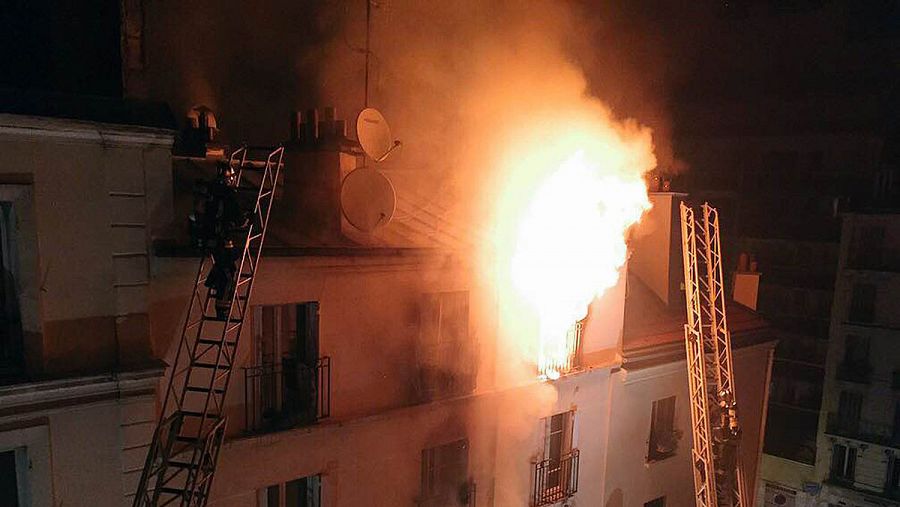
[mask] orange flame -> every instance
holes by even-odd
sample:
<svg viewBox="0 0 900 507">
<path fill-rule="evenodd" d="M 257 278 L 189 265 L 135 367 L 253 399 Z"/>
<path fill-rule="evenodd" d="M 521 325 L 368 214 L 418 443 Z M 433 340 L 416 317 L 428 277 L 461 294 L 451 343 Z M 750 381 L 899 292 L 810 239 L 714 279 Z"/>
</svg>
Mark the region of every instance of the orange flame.
<svg viewBox="0 0 900 507">
<path fill-rule="evenodd" d="M 520 307 L 536 316 L 536 343 L 529 347 L 540 375 L 551 380 L 560 376 L 574 353 L 570 330 L 575 323 L 585 317 L 591 301 L 616 284 L 627 255 L 626 233 L 650 206 L 643 174 L 655 166 L 649 131 L 630 124 L 617 124 L 603 108 L 598 116 L 560 126 L 566 134 L 557 139 L 534 142 L 533 136 L 519 136 L 521 144 L 512 151 L 520 162 L 509 173 L 510 177 L 499 202 L 499 263 L 508 268 L 509 293 L 525 304 Z"/>
</svg>

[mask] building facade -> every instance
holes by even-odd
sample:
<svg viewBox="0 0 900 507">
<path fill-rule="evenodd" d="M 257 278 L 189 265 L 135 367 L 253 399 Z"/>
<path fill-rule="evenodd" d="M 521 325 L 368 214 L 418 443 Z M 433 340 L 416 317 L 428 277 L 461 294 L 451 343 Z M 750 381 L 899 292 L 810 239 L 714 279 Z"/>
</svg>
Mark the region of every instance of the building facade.
<svg viewBox="0 0 900 507">
<path fill-rule="evenodd" d="M 0 167 L 0 201 L 2 205 L 3 312 L 0 356 L 0 504 L 21 506 L 82 505 L 124 505 L 141 471 L 145 442 L 153 432 L 157 383 L 165 366 L 152 354 L 149 292 L 151 239 L 171 218 L 171 197 L 160 184 L 170 170 L 174 132 L 169 129 L 0 114 L 0 144 L 4 153 Z"/>
<path fill-rule="evenodd" d="M 893 307 L 897 288 L 897 249 L 900 244 L 900 226 L 894 213 L 872 212 L 844 214 L 839 273 L 837 277 L 826 374 L 826 386 L 818 440 L 819 450 L 816 472 L 823 485 L 821 497 L 830 504 L 853 506 L 862 505 L 898 505 L 898 469 L 895 462 L 900 442 L 897 438 L 900 427 L 896 375 L 900 361 L 894 343 L 897 325 Z"/>
</svg>

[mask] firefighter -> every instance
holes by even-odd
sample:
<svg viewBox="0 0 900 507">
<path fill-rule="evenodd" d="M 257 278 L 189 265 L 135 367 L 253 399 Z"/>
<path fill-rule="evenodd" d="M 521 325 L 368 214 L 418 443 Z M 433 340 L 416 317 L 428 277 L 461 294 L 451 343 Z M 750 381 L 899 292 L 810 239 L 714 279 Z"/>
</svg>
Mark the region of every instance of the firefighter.
<svg viewBox="0 0 900 507">
<path fill-rule="evenodd" d="M 205 190 L 201 219 L 196 227 L 198 231 L 198 243 L 206 248 L 213 261 L 213 265 L 205 281 L 205 286 L 209 288 L 211 295 L 215 297 L 215 306 L 217 318 L 224 320 L 228 317 L 232 295 L 235 289 L 236 263 L 239 255 L 233 234 L 245 230 L 249 222 L 246 214 L 241 211 L 237 196 L 237 173 L 229 163 L 220 163 L 217 177 Z"/>
</svg>

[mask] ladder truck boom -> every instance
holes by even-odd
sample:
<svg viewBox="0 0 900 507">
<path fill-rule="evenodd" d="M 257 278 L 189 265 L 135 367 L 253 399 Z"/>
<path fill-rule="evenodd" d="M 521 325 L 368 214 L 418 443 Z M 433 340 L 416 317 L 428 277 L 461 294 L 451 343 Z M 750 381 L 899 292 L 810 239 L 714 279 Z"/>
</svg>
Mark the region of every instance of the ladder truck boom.
<svg viewBox="0 0 900 507">
<path fill-rule="evenodd" d="M 738 422 L 734 383 L 731 340 L 727 325 L 718 214 L 717 210 L 705 203 L 700 208 L 700 217 L 695 216 L 694 210 L 683 203 L 680 205 L 687 319 L 685 326 L 685 344 L 690 396 L 693 446 L 692 459 L 697 507 L 748 507 L 740 455 L 740 428 Z"/>
<path fill-rule="evenodd" d="M 223 169 L 226 174 L 213 193 L 225 194 L 228 199 L 213 200 L 215 213 L 232 217 L 217 226 L 216 246 L 205 253 L 200 261 L 178 347 L 169 371 L 158 422 L 133 502 L 133 507 L 159 507 L 163 506 L 202 507 L 207 503 L 226 427 L 225 398 L 235 364 L 241 330 L 250 313 L 250 299 L 259 264 L 284 153 L 284 147 L 270 148 L 244 147 L 233 152 Z M 240 193 L 254 197 L 251 209 L 240 210 Z"/>
</svg>

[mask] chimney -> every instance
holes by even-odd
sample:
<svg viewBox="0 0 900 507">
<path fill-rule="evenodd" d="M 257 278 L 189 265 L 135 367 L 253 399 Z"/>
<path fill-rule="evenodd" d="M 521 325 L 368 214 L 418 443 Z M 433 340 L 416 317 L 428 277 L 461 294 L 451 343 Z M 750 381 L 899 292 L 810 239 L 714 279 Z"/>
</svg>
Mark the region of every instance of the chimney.
<svg viewBox="0 0 900 507">
<path fill-rule="evenodd" d="M 342 233 L 342 216 L 340 200 L 341 184 L 344 177 L 358 166 L 358 157 L 340 144 L 342 130 L 346 128 L 346 121 L 337 120 L 335 107 L 321 109 L 310 109 L 304 113 L 294 112 L 290 115 L 291 143 L 286 144 L 283 191 L 280 197 L 285 205 L 275 207 L 272 213 L 273 237 L 289 246 L 341 246 L 349 243 Z"/>
<path fill-rule="evenodd" d="M 633 274 L 657 295 L 667 306 L 683 304 L 683 263 L 681 247 L 680 215 L 679 206 L 688 194 L 666 191 L 668 192 L 649 192 L 649 198 L 652 206 L 631 236 L 632 253 L 628 265 L 629 273 Z"/>
<path fill-rule="evenodd" d="M 734 275 L 733 293 L 732 298 L 734 301 L 752 310 L 757 310 L 759 287 L 761 273 L 759 273 L 757 262 L 752 255 L 745 253 L 741 253 L 739 257 L 738 267 Z"/>
</svg>

